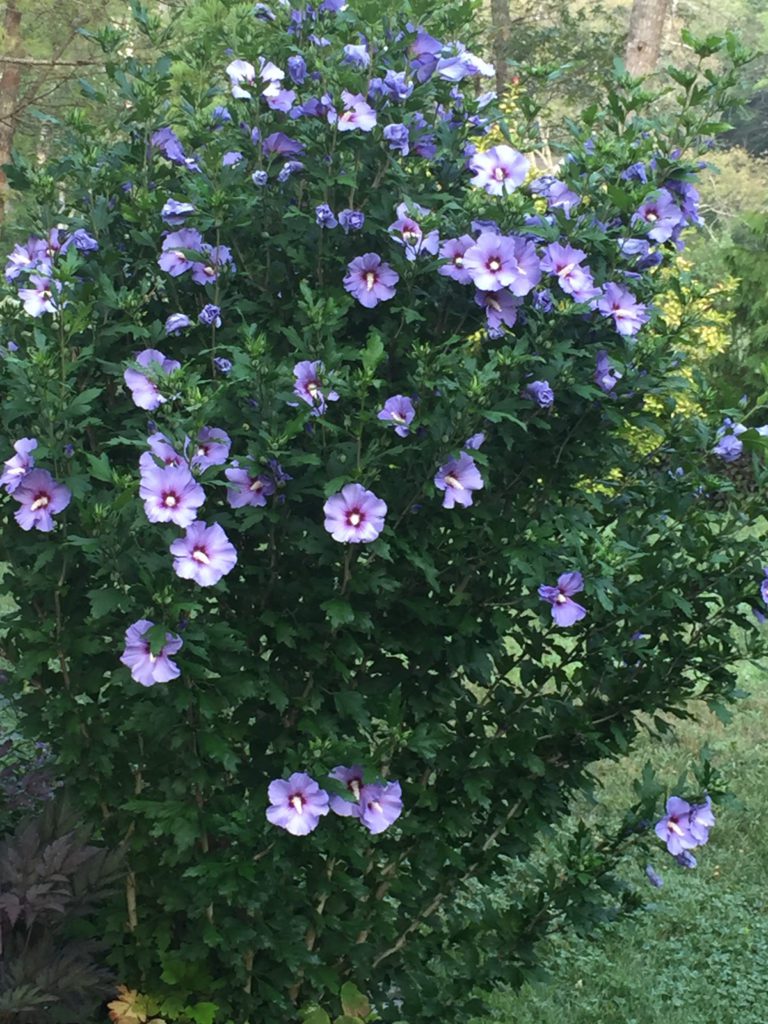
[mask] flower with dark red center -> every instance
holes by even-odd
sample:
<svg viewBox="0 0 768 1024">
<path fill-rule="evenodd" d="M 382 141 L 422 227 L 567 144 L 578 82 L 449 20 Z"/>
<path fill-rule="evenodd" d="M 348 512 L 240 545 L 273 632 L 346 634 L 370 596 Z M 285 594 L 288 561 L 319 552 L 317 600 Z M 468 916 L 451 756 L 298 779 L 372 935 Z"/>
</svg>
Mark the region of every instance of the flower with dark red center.
<svg viewBox="0 0 768 1024">
<path fill-rule="evenodd" d="M 369 543 L 375 540 L 383 530 L 387 507 L 385 502 L 359 484 L 353 483 L 345 486 L 342 491 L 331 496 L 324 504 L 325 528 L 336 541 L 344 543 Z"/>
</svg>

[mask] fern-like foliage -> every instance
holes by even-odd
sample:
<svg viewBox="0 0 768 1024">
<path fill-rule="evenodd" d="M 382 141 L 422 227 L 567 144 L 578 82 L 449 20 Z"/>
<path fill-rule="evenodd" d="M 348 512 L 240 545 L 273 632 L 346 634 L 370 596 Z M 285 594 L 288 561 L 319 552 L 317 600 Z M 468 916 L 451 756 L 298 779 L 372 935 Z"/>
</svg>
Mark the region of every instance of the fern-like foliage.
<svg viewBox="0 0 768 1024">
<path fill-rule="evenodd" d="M 0 839 L 0 1024 L 60 1024 L 87 1019 L 98 1005 L 112 990 L 113 977 L 99 962 L 102 946 L 92 940 L 78 937 L 78 924 L 94 913 L 116 884 L 121 872 L 122 851 L 110 851 L 90 844 L 88 832 L 75 822 L 70 808 L 60 799 L 47 804 L 39 815 L 24 820 L 12 833 Z"/>
</svg>

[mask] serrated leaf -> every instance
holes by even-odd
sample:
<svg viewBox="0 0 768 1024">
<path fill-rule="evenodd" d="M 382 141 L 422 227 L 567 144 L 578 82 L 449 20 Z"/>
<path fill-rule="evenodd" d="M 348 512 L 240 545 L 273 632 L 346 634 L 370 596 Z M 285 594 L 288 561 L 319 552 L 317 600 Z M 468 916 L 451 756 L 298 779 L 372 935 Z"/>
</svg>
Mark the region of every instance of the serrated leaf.
<svg viewBox="0 0 768 1024">
<path fill-rule="evenodd" d="M 351 982 L 345 982 L 340 991 L 342 1009 L 344 1014 L 353 1019 L 366 1017 L 370 1012 L 370 1005 L 368 1000 L 364 994 Z M 341 1024 L 348 1024 L 342 1018 L 338 1018 Z"/>
</svg>

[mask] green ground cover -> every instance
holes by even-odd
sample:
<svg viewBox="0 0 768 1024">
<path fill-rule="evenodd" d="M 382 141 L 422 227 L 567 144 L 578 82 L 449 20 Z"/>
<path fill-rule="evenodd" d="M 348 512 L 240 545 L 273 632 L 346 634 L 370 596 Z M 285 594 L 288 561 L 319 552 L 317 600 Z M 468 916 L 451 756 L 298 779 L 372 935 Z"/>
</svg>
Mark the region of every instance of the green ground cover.
<svg viewBox="0 0 768 1024">
<path fill-rule="evenodd" d="M 661 847 L 654 863 L 666 881 L 661 891 L 648 886 L 648 904 L 635 915 L 605 926 L 592 940 L 568 934 L 555 937 L 541 951 L 548 976 L 515 994 L 499 993 L 494 998 L 494 1021 L 504 1024 L 691 1024 L 765 1024 L 768 1019 L 768 789 L 768 668 L 750 667 L 744 674 L 744 686 L 751 694 L 735 708 L 733 720 L 727 727 L 701 706 L 694 720 L 680 724 L 676 739 L 645 740 L 631 756 L 605 770 L 606 799 L 621 808 L 631 801 L 629 785 L 650 757 L 662 778 L 672 779 L 707 744 L 735 799 L 717 807 L 718 822 L 694 872 L 677 868 Z"/>
</svg>

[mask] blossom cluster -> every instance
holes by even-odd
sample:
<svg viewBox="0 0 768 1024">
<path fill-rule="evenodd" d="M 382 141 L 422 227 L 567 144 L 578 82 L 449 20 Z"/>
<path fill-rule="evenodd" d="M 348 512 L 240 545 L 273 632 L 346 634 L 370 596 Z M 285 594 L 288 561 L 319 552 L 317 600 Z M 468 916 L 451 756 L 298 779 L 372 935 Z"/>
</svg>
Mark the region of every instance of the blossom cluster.
<svg viewBox="0 0 768 1024">
<path fill-rule="evenodd" d="M 70 234 L 59 228 L 53 228 L 45 238 L 31 236 L 25 244 L 16 244 L 8 257 L 5 269 L 5 278 L 9 283 L 19 278 L 26 279 L 27 287 L 18 288 L 18 296 L 22 301 L 25 312 L 32 317 L 39 317 L 46 313 L 56 313 L 60 306 L 61 280 L 56 277 L 56 259 L 65 256 L 72 247 L 79 252 L 93 252 L 99 249 L 98 242 L 81 227 Z"/>
<path fill-rule="evenodd" d="M 666 803 L 666 813 L 655 825 L 656 835 L 665 842 L 668 851 L 682 867 L 695 868 L 697 863 L 696 859 L 690 851 L 707 843 L 709 839 L 709 831 L 715 824 L 711 798 L 707 795 L 703 803 L 692 804 L 677 796 L 671 796 Z M 663 882 L 652 868 L 647 874 L 652 884 L 660 886 Z"/>
<path fill-rule="evenodd" d="M 335 794 L 330 795 L 313 779 L 305 773 L 293 773 L 286 779 L 278 779 L 271 782 L 268 788 L 269 807 L 266 812 L 267 820 L 297 836 L 309 834 L 316 828 L 321 817 L 332 811 L 341 817 L 355 817 L 371 834 L 380 834 L 398 819 L 402 811 L 401 783 L 377 781 L 370 783 L 364 782 L 364 769 L 356 764 L 350 767 L 336 766 L 328 776 L 343 783 L 349 794 L 349 799 Z"/>
<path fill-rule="evenodd" d="M 32 453 L 38 448 L 38 441 L 34 438 L 22 438 L 14 443 L 15 454 L 4 461 L 0 482 L 7 492 L 20 506 L 14 514 L 17 523 L 25 531 L 36 529 L 42 532 L 51 532 L 56 525 L 53 517 L 68 507 L 72 496 L 69 488 L 55 480 L 47 470 L 35 467 L 35 459 Z"/>
</svg>

